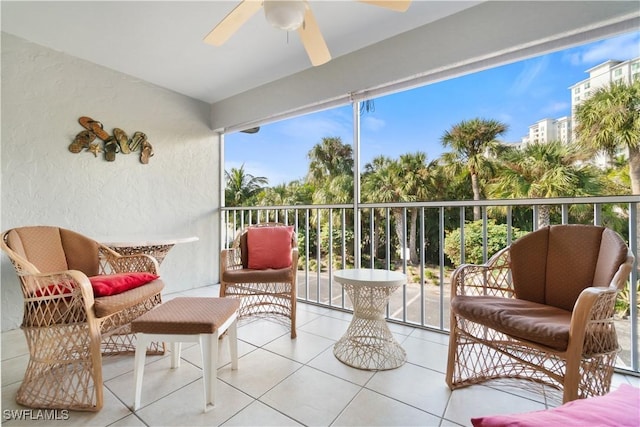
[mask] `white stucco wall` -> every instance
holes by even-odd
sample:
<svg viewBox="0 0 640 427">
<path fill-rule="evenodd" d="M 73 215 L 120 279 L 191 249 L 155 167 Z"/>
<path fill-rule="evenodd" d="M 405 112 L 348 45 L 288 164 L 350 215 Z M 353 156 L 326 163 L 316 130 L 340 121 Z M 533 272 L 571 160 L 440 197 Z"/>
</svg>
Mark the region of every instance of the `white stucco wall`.
<svg viewBox="0 0 640 427">
<path fill-rule="evenodd" d="M 167 286 L 165 292 L 185 290 L 218 282 L 218 236 L 219 136 L 210 129 L 210 105 L 203 103 L 122 74 L 2 33 L 1 164 L 1 230 L 25 225 L 44 224 L 65 227 L 96 238 L 103 236 L 175 235 L 200 237 L 197 242 L 176 245 L 162 264 L 160 272 Z M 100 154 L 97 159 L 89 153 L 72 154 L 67 147 L 82 128 L 77 121 L 80 116 L 89 116 L 102 122 L 109 133 L 117 126 L 131 134 L 135 131 L 146 132 L 155 152 L 148 165 L 141 164 L 137 154 L 117 155 L 115 162 L 106 162 Z M 22 300 L 17 279 L 6 255 L 2 254 L 1 269 L 2 331 L 19 327 L 22 314 Z"/>
</svg>

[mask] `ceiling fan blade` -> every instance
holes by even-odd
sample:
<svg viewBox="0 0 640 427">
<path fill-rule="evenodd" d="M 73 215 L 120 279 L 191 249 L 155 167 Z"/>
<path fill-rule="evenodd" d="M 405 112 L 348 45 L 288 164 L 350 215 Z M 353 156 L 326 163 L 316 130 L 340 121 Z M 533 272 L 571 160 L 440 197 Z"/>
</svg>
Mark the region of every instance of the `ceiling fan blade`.
<svg viewBox="0 0 640 427">
<path fill-rule="evenodd" d="M 243 0 L 240 4 L 233 9 L 217 26 L 213 28 L 204 39 L 206 43 L 218 46 L 222 45 L 228 38 L 232 35 L 250 18 L 262 7 L 262 0 Z"/>
<path fill-rule="evenodd" d="M 361 2 L 376 6 L 382 7 L 388 9 L 400 12 L 406 11 L 409 7 L 411 3 L 411 0 L 358 0 Z"/>
<path fill-rule="evenodd" d="M 313 14 L 310 8 L 307 6 L 303 25 L 297 30 L 303 45 L 313 65 L 316 66 L 321 65 L 327 62 L 331 59 L 330 53 Z"/>
</svg>

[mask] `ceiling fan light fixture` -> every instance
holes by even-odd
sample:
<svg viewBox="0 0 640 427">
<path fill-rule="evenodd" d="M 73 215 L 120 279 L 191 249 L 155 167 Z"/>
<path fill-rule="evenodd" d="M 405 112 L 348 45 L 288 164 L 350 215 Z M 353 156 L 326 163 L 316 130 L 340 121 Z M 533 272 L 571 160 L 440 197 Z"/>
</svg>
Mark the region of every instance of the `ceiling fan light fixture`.
<svg viewBox="0 0 640 427">
<path fill-rule="evenodd" d="M 266 19 L 272 26 L 287 31 L 292 31 L 297 29 L 303 24 L 306 8 L 306 6 L 303 0 L 265 0 L 263 5 Z"/>
</svg>

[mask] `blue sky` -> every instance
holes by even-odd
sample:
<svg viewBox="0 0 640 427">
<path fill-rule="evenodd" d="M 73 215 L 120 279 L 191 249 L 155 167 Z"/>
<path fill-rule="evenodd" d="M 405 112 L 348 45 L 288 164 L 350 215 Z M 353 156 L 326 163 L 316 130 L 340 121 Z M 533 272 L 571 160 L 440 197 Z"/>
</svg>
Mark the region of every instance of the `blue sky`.
<svg viewBox="0 0 640 427">
<path fill-rule="evenodd" d="M 397 159 L 401 154 L 421 151 L 426 153 L 428 162 L 437 158 L 445 151 L 440 141 L 443 133 L 457 123 L 477 117 L 498 120 L 509 125 L 509 131 L 500 139 L 506 142 L 519 142 L 528 132 L 528 127 L 541 119 L 562 117 L 570 114 L 571 102 L 570 86 L 588 77 L 586 70 L 609 59 L 626 60 L 640 56 L 640 32 L 635 32 L 499 67 L 478 73 L 374 99 L 375 111 L 361 115 L 361 168 L 379 154 Z M 343 142 L 351 145 L 353 138 L 351 105 L 337 108 L 262 126 L 257 134 L 234 133 L 225 136 L 225 169 L 237 168 L 244 164 L 246 173 L 269 178 L 269 185 L 276 185 L 303 178 L 307 171 L 309 150 L 324 137 L 341 137 Z"/>
</svg>

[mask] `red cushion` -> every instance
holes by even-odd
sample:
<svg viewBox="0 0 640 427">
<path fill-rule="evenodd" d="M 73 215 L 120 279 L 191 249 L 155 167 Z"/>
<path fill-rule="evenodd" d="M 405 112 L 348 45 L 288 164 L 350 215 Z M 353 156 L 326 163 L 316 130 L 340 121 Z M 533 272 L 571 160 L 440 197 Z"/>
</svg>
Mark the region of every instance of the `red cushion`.
<svg viewBox="0 0 640 427">
<path fill-rule="evenodd" d="M 291 242 L 294 226 L 277 226 L 275 227 L 261 227 L 249 228 L 247 234 L 248 260 L 248 268 L 261 270 L 264 269 L 280 269 L 290 267 L 292 263 Z"/>
<path fill-rule="evenodd" d="M 596 426 L 602 427 L 609 426 L 632 426 L 636 427 L 640 425 L 640 389 L 623 383 L 618 389 L 605 395 L 571 401 L 556 408 L 519 414 L 489 416 L 470 419 L 474 427 L 539 427 Z"/>
<path fill-rule="evenodd" d="M 46 287 L 37 289 L 34 294 L 35 297 L 54 296 L 54 295 L 67 294 L 72 293 L 73 289 L 67 287 L 62 284 L 58 285 L 52 284 Z"/>
<path fill-rule="evenodd" d="M 123 273 L 107 275 L 101 275 L 90 277 L 89 279 L 93 288 L 94 296 L 98 297 L 114 295 L 136 288 L 159 278 L 157 275 L 145 272 L 135 272 L 131 273 Z"/>
</svg>

